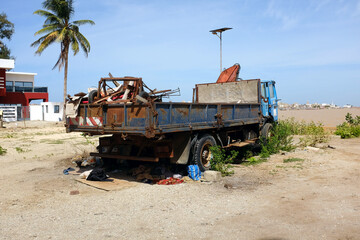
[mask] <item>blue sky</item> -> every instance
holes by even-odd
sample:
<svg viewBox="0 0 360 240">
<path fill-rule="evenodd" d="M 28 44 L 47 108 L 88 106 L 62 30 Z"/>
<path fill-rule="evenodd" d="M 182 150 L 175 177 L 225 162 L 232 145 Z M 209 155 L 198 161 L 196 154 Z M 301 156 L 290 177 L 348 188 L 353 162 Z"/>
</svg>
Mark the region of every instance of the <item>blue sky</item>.
<svg viewBox="0 0 360 240">
<path fill-rule="evenodd" d="M 91 19 L 97 24 L 93 26 L 81 26 L 80 30 L 87 37 L 91 44 L 91 51 L 87 59 L 82 52 L 69 58 L 68 93 L 73 94 L 81 91 L 86 92 L 88 87 L 96 86 L 99 79 L 111 73 L 115 76 L 130 76 L 141 77 L 149 87 L 158 89 L 181 88 L 181 97 L 172 97 L 172 101 L 189 101 L 192 97 L 192 89 L 196 83 L 216 82 L 219 72 L 219 39 L 208 30 L 224 27 L 234 28 L 223 34 L 223 67 L 231 67 L 235 62 L 241 65 L 240 77 L 244 79 L 257 78 L 265 80 L 275 80 L 277 84 L 278 97 L 287 103 L 326 102 L 341 105 L 349 103 L 360 107 L 360 0 L 290 0 L 286 1 L 226 0 L 221 1 L 201 0 L 130 0 L 126 1 L 104 0 L 75 0 L 75 14 L 72 20 Z M 61 45 L 57 44 L 45 50 L 41 56 L 34 55 L 35 49 L 30 47 L 31 43 L 37 39 L 33 34 L 42 27 L 44 18 L 32 13 L 41 8 L 42 1 L 32 0 L 0 0 L 1 9 L 15 25 L 15 33 L 11 41 L 7 43 L 16 59 L 14 71 L 38 73 L 35 80 L 37 86 L 48 86 L 50 101 L 62 101 L 63 71 L 51 70 L 59 55 Z"/>
</svg>

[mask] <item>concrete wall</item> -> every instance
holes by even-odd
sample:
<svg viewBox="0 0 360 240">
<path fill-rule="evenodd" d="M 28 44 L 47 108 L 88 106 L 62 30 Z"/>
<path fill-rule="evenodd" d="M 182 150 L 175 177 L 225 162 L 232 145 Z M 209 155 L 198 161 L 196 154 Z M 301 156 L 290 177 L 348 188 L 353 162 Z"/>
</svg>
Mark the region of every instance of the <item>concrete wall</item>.
<svg viewBox="0 0 360 240">
<path fill-rule="evenodd" d="M 42 111 L 42 106 L 40 105 L 30 105 L 30 119 L 31 121 L 38 120 L 43 120 Z"/>
<path fill-rule="evenodd" d="M 41 103 L 42 108 L 43 106 L 44 112 L 44 119 L 42 120 L 49 121 L 61 121 L 63 116 L 63 103 L 59 102 L 45 102 Z M 59 113 L 54 113 L 55 106 L 59 106 Z"/>
<path fill-rule="evenodd" d="M 259 80 L 244 80 L 236 82 L 221 83 L 199 84 L 196 85 L 197 89 L 197 97 L 199 103 L 258 103 L 259 101 L 258 97 L 259 89 Z"/>
</svg>

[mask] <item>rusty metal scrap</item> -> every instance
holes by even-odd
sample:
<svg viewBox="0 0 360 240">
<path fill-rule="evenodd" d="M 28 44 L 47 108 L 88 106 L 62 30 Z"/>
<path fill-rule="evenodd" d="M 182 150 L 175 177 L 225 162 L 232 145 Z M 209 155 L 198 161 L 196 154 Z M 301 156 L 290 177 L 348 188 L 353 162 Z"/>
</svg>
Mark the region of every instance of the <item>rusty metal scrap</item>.
<svg viewBox="0 0 360 240">
<path fill-rule="evenodd" d="M 144 82 L 143 84 L 142 78 L 130 77 L 113 77 L 110 72 L 109 74 L 110 77 L 106 78 L 101 78 L 98 84 L 97 90 L 93 90 L 95 94 L 89 91 L 89 94 L 82 93 L 78 93 L 73 97 L 69 95 L 68 100 L 69 103 L 73 102 L 79 98 L 81 98 L 81 103 L 88 104 L 97 104 L 104 105 L 120 103 L 140 103 L 148 105 L 154 102 L 162 102 L 162 98 L 172 96 L 180 96 L 180 88 L 173 90 L 169 89 L 165 90 L 158 90 L 149 88 Z M 112 87 L 111 82 L 113 85 Z"/>
</svg>

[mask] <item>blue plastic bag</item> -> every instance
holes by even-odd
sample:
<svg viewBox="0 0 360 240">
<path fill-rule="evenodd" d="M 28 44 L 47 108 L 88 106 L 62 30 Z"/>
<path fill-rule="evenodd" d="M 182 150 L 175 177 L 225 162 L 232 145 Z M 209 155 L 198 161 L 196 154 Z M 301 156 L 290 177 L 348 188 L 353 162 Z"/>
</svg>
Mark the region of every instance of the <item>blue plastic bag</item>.
<svg viewBox="0 0 360 240">
<path fill-rule="evenodd" d="M 189 165 L 188 168 L 188 175 L 191 179 L 196 180 L 196 181 L 201 179 L 201 172 L 198 166 L 199 165 Z"/>
</svg>

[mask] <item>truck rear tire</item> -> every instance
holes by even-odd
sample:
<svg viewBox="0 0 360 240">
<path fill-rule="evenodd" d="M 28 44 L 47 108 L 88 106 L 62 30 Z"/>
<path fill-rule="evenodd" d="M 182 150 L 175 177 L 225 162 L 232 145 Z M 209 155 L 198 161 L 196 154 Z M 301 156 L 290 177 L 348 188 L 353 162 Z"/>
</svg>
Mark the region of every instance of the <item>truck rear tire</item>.
<svg viewBox="0 0 360 240">
<path fill-rule="evenodd" d="M 270 123 L 267 123 L 262 127 L 261 132 L 261 137 L 265 140 L 263 141 L 267 141 L 271 136 L 271 131 L 273 127 L 274 126 Z"/>
<path fill-rule="evenodd" d="M 199 169 L 203 172 L 210 169 L 211 165 L 212 156 L 211 152 L 210 147 L 216 145 L 216 142 L 214 138 L 210 135 L 207 134 L 203 136 L 195 143 L 194 160 L 195 164 L 199 166 Z"/>
</svg>

